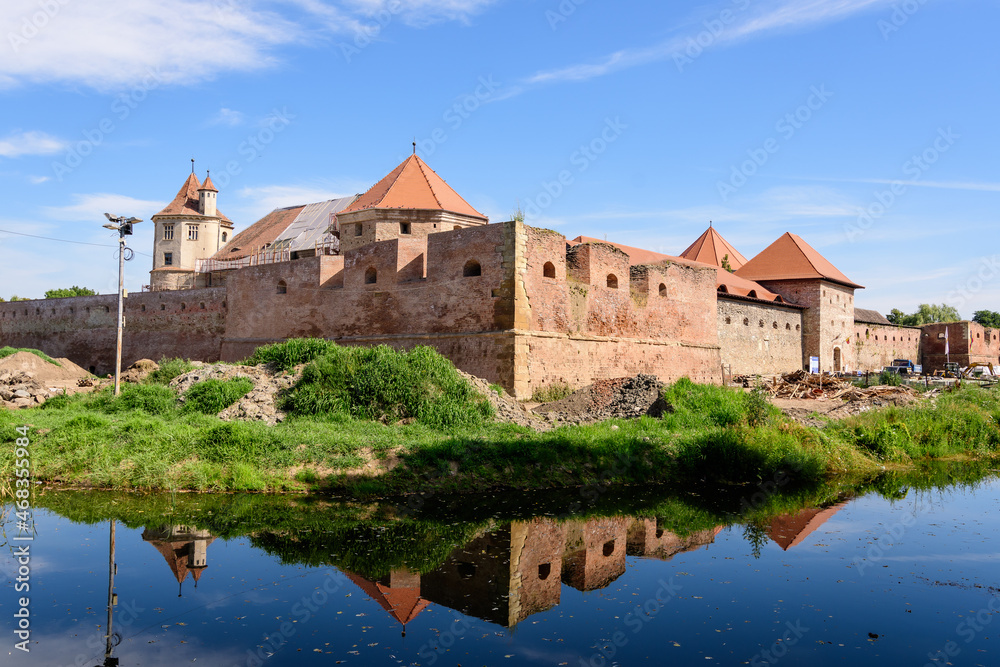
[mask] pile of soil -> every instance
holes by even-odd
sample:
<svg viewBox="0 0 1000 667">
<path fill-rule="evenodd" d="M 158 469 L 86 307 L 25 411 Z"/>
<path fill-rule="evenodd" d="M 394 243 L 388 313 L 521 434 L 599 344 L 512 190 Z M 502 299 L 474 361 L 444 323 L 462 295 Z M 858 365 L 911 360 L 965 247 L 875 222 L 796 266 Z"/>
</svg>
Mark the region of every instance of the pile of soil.
<svg viewBox="0 0 1000 667">
<path fill-rule="evenodd" d="M 32 353 L 21 351 L 0 360 L 0 406 L 10 409 L 26 408 L 42 404 L 47 399 L 56 394 L 65 392 L 72 393 L 83 390 L 77 383 L 81 380 L 90 377 L 90 373 L 67 359 L 57 359 L 58 366 Z"/>
<path fill-rule="evenodd" d="M 636 418 L 645 415 L 660 417 L 668 408 L 660 398 L 660 391 L 663 385 L 655 375 L 640 374 L 635 376 L 601 380 L 579 390 L 567 397 L 556 401 L 539 405 L 533 408 L 534 412 L 544 416 L 552 423 L 590 423 L 613 418 L 626 419 Z"/>
<path fill-rule="evenodd" d="M 469 382 L 477 392 L 486 397 L 496 410 L 496 421 L 535 428 L 542 428 L 547 424 L 544 420 L 531 412 L 521 403 L 505 392 L 499 394 L 491 388 L 490 384 L 485 380 L 456 369 L 459 375 Z"/>
<path fill-rule="evenodd" d="M 261 421 L 271 425 L 284 421 L 286 414 L 276 408 L 279 393 L 292 387 L 298 379 L 302 366 L 297 367 L 290 373 L 272 370 L 265 366 L 245 366 L 220 363 L 200 367 L 179 376 L 170 382 L 170 386 L 177 390 L 183 403 L 183 394 L 195 384 L 209 379 L 226 380 L 233 378 L 244 377 L 250 379 L 254 384 L 254 388 L 236 403 L 219 413 L 219 418 L 228 421 Z"/>
<path fill-rule="evenodd" d="M 159 369 L 159 364 L 149 359 L 140 359 L 134 363 L 126 370 L 121 374 L 121 382 L 140 383 L 153 372 Z"/>
</svg>

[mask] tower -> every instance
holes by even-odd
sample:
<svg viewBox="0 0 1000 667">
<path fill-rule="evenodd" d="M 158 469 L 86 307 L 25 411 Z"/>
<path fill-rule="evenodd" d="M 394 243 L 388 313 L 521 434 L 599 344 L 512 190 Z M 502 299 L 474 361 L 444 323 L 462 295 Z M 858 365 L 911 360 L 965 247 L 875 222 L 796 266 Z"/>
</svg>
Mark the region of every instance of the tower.
<svg viewBox="0 0 1000 667">
<path fill-rule="evenodd" d="M 204 184 L 200 182 L 193 170 L 170 204 L 151 218 L 154 225 L 154 258 L 150 284 L 152 290 L 166 290 L 187 289 L 206 286 L 205 282 L 209 274 L 197 273 L 198 260 L 209 258 L 228 242 L 233 232 L 233 223 L 219 211 L 216 204 L 218 191 L 207 174 Z"/>
</svg>

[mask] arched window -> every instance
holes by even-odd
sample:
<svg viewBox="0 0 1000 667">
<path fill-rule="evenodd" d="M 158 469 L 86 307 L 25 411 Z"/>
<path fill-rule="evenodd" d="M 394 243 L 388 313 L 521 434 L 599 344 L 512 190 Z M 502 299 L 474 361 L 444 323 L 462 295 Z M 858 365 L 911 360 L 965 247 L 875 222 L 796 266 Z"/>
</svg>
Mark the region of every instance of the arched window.
<svg viewBox="0 0 1000 667">
<path fill-rule="evenodd" d="M 185 303 L 181 303 L 181 310 L 185 310 L 186 309 L 186 305 Z"/>
<path fill-rule="evenodd" d="M 278 294 L 287 294 L 287 284 L 283 279 L 277 283 L 276 292 Z"/>
<path fill-rule="evenodd" d="M 546 580 L 551 572 L 551 563 L 544 563 L 538 565 L 538 578 L 541 580 Z"/>
<path fill-rule="evenodd" d="M 791 330 L 791 327 L 790 323 L 786 323 L 785 328 L 787 330 Z"/>
<path fill-rule="evenodd" d="M 719 285 L 717 289 L 718 292 L 723 293 L 728 293 L 728 287 L 725 285 Z"/>
<path fill-rule="evenodd" d="M 749 297 L 754 298 L 758 298 L 758 296 L 756 290 L 750 290 L 748 294 Z"/>
<path fill-rule="evenodd" d="M 772 328 L 774 329 L 778 329 L 778 324 L 775 320 L 772 324 Z"/>
<path fill-rule="evenodd" d="M 602 552 L 605 557 L 610 557 L 614 553 L 615 547 L 615 540 L 613 539 L 604 543 L 602 548 Z"/>
<path fill-rule="evenodd" d="M 376 284 L 377 280 L 377 270 L 373 267 L 369 267 L 365 273 L 365 284 Z"/>
<path fill-rule="evenodd" d="M 800 331 L 801 326 L 798 323 L 795 327 L 796 332 L 797 331 Z"/>
<path fill-rule="evenodd" d="M 617 277 L 613 274 L 608 274 L 606 281 L 607 288 L 617 289 L 618 285 L 618 281 Z"/>
<path fill-rule="evenodd" d="M 481 266 L 476 260 L 470 260 L 463 266 L 463 277 L 469 277 L 480 276 L 482 275 Z"/>
<path fill-rule="evenodd" d="M 731 317 L 727 316 L 725 319 L 725 323 L 728 325 L 729 324 L 731 324 Z"/>
<path fill-rule="evenodd" d="M 659 287 L 659 294 L 662 298 L 667 296 L 667 288 L 665 284 L 660 282 Z"/>
<path fill-rule="evenodd" d="M 554 264 L 551 262 L 546 262 L 543 267 L 543 277 L 548 278 L 556 278 L 556 272 Z"/>
<path fill-rule="evenodd" d="M 743 325 L 745 326 L 749 326 L 749 320 L 748 318 L 744 318 L 743 321 Z"/>
<path fill-rule="evenodd" d="M 764 322 L 761 318 L 761 320 L 759 320 L 759 327 L 762 328 L 764 327 Z"/>
<path fill-rule="evenodd" d="M 227 232 L 223 232 L 221 238 L 222 242 L 225 243 L 227 242 L 228 237 Z"/>
</svg>

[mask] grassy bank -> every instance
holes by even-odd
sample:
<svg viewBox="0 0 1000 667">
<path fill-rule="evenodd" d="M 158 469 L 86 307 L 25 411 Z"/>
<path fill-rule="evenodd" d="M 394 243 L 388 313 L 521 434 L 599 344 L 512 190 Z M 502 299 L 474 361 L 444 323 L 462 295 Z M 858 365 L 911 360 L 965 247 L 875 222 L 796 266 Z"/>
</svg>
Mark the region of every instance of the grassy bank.
<svg viewBox="0 0 1000 667">
<path fill-rule="evenodd" d="M 544 433 L 492 422 L 492 406 L 473 392 L 445 359 L 427 347 L 400 354 L 387 348 L 342 348 L 323 341 L 293 341 L 260 349 L 250 363 L 267 362 L 285 368 L 308 362 L 300 380 L 283 400 L 290 417 L 278 426 L 220 420 L 214 414 L 251 390 L 247 380 L 208 381 L 194 385 L 182 398 L 167 384 L 170 372 L 163 371 L 143 385 L 126 385 L 118 398 L 107 391 L 53 399 L 40 409 L 0 413 L 0 441 L 11 445 L 0 450 L 0 479 L 11 479 L 16 426 L 30 424 L 32 474 L 37 480 L 122 489 L 191 489 L 201 491 L 301 491 L 321 489 L 358 497 L 426 491 L 464 492 L 500 488 L 538 489 L 623 484 L 694 483 L 705 480 L 739 484 L 778 479 L 812 483 L 839 474 L 864 476 L 934 458 L 995 456 L 1000 439 L 1000 395 L 975 387 L 942 394 L 933 402 L 869 412 L 816 429 L 787 420 L 759 394 L 680 381 L 666 388 L 662 396 L 673 409 L 662 417 L 565 427 Z M 175 360 L 163 366 L 181 372 L 185 365 Z"/>
</svg>

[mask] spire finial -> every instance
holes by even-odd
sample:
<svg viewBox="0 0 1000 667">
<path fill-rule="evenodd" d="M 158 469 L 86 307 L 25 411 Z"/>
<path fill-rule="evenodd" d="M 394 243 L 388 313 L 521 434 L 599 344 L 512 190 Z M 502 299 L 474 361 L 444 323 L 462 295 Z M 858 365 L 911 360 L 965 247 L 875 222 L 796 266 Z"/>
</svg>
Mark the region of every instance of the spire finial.
<svg viewBox="0 0 1000 667">
<path fill-rule="evenodd" d="M 415 156 L 416 148 L 416 144 L 415 139 L 412 143 L 413 149 L 413 153 Z"/>
<path fill-rule="evenodd" d="M 194 166 L 195 160 L 193 157 L 191 160 L 191 173 L 194 174 L 195 172 L 195 168 Z"/>
<path fill-rule="evenodd" d="M 711 220 L 710 221 L 710 228 L 712 228 L 713 224 Z"/>
</svg>

